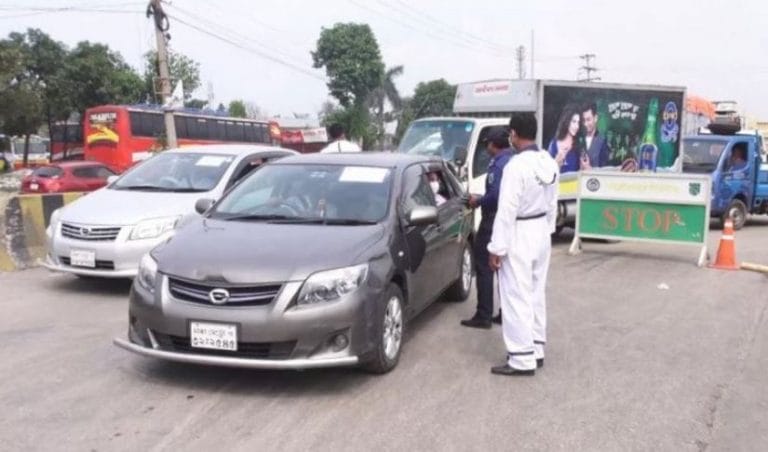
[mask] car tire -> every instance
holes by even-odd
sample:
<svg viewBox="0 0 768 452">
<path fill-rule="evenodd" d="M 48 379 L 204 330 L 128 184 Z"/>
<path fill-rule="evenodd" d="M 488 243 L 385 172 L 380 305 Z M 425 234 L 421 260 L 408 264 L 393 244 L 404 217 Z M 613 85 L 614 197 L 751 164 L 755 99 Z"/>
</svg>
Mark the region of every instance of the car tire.
<svg viewBox="0 0 768 452">
<path fill-rule="evenodd" d="M 449 287 L 445 294 L 445 299 L 449 301 L 460 302 L 466 301 L 470 295 L 472 285 L 473 265 L 473 258 L 470 243 L 468 242 L 464 247 L 462 253 L 462 257 L 460 262 L 458 279 Z"/>
<path fill-rule="evenodd" d="M 361 366 L 365 371 L 376 374 L 384 374 L 392 370 L 398 363 L 402 348 L 405 328 L 405 305 L 402 291 L 395 283 L 390 283 L 381 304 L 377 308 L 377 313 L 375 321 L 375 348 L 366 362 Z"/>
<path fill-rule="evenodd" d="M 722 227 L 724 228 L 726 220 L 730 217 L 732 217 L 734 230 L 739 230 L 743 228 L 746 223 L 748 213 L 747 208 L 743 201 L 734 198 L 731 202 L 725 212 L 722 214 L 720 219 Z"/>
</svg>

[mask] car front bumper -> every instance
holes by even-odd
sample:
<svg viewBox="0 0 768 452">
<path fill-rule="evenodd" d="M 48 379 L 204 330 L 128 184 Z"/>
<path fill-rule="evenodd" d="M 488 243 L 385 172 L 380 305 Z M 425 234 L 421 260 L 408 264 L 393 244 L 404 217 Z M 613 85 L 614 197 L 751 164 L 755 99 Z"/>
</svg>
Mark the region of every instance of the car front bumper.
<svg viewBox="0 0 768 452">
<path fill-rule="evenodd" d="M 115 240 L 94 241 L 79 240 L 63 236 L 61 232 L 61 221 L 54 228 L 50 228 L 46 231 L 47 247 L 47 254 L 43 266 L 51 271 L 67 273 L 90 277 L 124 279 L 131 279 L 136 276 L 139 263 L 142 257 L 167 238 L 167 234 L 155 239 L 133 240 L 128 239 L 132 229 L 130 226 L 122 226 Z M 72 251 L 87 251 L 95 253 L 96 268 L 74 266 L 65 260 L 70 256 Z"/>
<path fill-rule="evenodd" d="M 279 293 L 269 304 L 257 306 L 223 306 L 195 303 L 174 298 L 169 289 L 168 278 L 160 274 L 156 292 L 152 294 L 137 284 L 133 286 L 130 297 L 128 338 L 114 338 L 114 345 L 140 355 L 174 361 L 199 364 L 266 369 L 299 369 L 359 365 L 376 345 L 373 323 L 376 310 L 383 293 L 380 289 L 364 286 L 334 302 L 309 306 L 295 307 L 294 302 L 303 282 L 285 282 Z M 220 323 L 238 325 L 238 352 L 222 352 L 192 348 L 190 344 L 190 330 L 192 321 Z M 340 335 L 346 339 L 346 346 L 340 347 L 334 341 Z M 247 352 L 260 347 L 266 351 L 257 355 Z"/>
</svg>

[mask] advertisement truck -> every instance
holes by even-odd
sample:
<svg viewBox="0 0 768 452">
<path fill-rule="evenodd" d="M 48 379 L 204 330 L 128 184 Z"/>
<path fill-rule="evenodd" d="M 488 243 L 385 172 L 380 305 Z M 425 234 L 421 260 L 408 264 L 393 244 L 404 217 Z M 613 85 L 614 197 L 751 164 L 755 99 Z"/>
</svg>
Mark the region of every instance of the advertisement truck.
<svg viewBox="0 0 768 452">
<path fill-rule="evenodd" d="M 535 112 L 539 125 L 537 143 L 561 163 L 560 204 L 558 231 L 575 223 L 578 172 L 582 170 L 677 172 L 681 170 L 680 144 L 686 88 L 678 87 L 535 80 L 491 80 L 458 85 L 451 117 L 422 118 L 412 122 L 399 144 L 398 152 L 437 155 L 453 163 L 471 193 L 483 194 L 489 157 L 483 145 L 484 138 L 492 128 L 507 125 L 511 112 Z"/>
</svg>

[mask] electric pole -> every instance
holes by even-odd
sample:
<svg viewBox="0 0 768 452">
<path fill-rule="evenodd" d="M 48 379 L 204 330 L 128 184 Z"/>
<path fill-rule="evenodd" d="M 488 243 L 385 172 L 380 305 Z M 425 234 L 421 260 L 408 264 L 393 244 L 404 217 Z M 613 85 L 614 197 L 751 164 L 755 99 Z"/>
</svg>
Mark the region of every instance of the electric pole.
<svg viewBox="0 0 768 452">
<path fill-rule="evenodd" d="M 516 49 L 516 60 L 518 79 L 524 79 L 526 74 L 525 72 L 526 68 L 526 51 L 524 46 L 518 46 Z"/>
<path fill-rule="evenodd" d="M 164 113 L 166 136 L 167 144 L 169 148 L 177 148 L 177 139 L 173 111 L 171 106 L 167 105 L 171 98 L 171 82 L 168 62 L 167 41 L 170 39 L 168 18 L 164 12 L 161 4 L 161 0 L 150 0 L 147 10 L 147 17 L 152 17 L 154 21 L 157 46 L 158 67 L 160 78 L 160 84 L 161 104 L 164 105 Z"/>
<path fill-rule="evenodd" d="M 601 79 L 598 77 L 593 77 L 591 73 L 599 71 L 597 70 L 599 69 L 592 65 L 592 59 L 596 58 L 596 54 L 585 54 L 578 57 L 584 61 L 584 65 L 580 69 L 586 73 L 586 77 L 578 80 L 581 81 L 585 81 L 587 82 L 598 81 Z"/>
</svg>

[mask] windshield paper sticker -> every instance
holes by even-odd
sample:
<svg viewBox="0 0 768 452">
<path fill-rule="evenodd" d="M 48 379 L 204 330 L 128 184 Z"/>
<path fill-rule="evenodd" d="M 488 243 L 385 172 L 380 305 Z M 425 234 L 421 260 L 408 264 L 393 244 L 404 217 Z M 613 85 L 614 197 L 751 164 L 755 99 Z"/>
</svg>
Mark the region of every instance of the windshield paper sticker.
<svg viewBox="0 0 768 452">
<path fill-rule="evenodd" d="M 351 182 L 374 183 L 382 183 L 387 175 L 389 170 L 385 168 L 361 167 L 345 167 L 339 178 L 339 182 Z"/>
<path fill-rule="evenodd" d="M 219 167 L 224 163 L 228 163 L 231 159 L 230 157 L 214 156 L 202 156 L 195 164 L 196 166 L 207 167 Z"/>
</svg>

